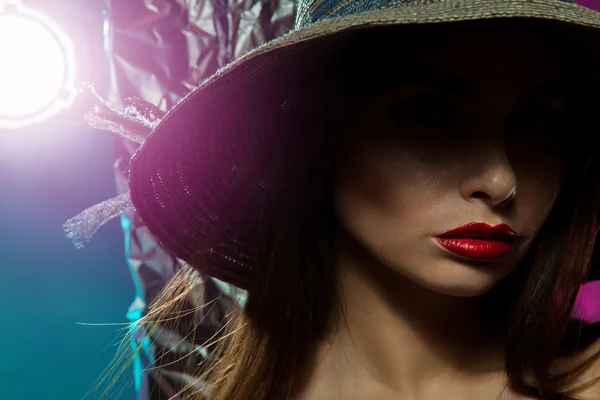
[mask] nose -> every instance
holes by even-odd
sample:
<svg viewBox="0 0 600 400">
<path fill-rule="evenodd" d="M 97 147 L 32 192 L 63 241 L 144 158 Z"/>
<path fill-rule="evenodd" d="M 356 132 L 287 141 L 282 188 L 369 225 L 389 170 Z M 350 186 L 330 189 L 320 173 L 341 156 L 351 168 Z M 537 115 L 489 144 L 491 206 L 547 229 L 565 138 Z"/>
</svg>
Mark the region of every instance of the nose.
<svg viewBox="0 0 600 400">
<path fill-rule="evenodd" d="M 473 154 L 468 163 L 468 167 L 460 186 L 461 196 L 468 201 L 481 201 L 494 208 L 502 208 L 510 204 L 516 195 L 517 183 L 515 172 L 507 156 L 506 152 L 502 145 L 502 149 L 497 147 L 491 151 L 484 152 L 480 150 L 479 154 Z"/>
</svg>

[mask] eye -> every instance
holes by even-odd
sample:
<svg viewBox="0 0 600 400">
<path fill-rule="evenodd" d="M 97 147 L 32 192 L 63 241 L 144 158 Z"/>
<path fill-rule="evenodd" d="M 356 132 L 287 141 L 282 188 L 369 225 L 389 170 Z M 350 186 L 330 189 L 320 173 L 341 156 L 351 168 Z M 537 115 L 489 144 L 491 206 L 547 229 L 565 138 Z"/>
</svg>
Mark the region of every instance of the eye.
<svg viewBox="0 0 600 400">
<path fill-rule="evenodd" d="M 542 107 L 531 107 L 520 113 L 512 122 L 513 129 L 510 130 L 520 135 L 518 136 L 539 139 L 559 139 L 563 137 L 570 122 L 569 114 L 565 111 L 561 111 Z"/>
<path fill-rule="evenodd" d="M 452 105 L 447 101 L 436 96 L 430 95 L 426 95 L 406 100 L 390 107 L 390 113 L 397 122 L 423 125 L 438 126 L 447 126 L 453 124 L 456 118 L 456 114 Z"/>
</svg>

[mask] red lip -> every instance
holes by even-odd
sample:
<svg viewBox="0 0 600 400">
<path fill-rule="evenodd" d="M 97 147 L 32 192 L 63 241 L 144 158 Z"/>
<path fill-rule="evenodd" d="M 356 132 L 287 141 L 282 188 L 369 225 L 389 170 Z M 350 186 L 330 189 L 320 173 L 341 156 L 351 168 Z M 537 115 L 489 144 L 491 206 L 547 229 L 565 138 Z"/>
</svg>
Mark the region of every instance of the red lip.
<svg viewBox="0 0 600 400">
<path fill-rule="evenodd" d="M 445 249 L 450 252 L 457 255 L 473 259 L 485 260 L 501 258 L 511 250 L 515 241 L 518 239 L 518 235 L 510 226 L 503 224 L 492 226 L 484 223 L 474 222 L 449 231 L 436 237 L 436 241 Z"/>
</svg>

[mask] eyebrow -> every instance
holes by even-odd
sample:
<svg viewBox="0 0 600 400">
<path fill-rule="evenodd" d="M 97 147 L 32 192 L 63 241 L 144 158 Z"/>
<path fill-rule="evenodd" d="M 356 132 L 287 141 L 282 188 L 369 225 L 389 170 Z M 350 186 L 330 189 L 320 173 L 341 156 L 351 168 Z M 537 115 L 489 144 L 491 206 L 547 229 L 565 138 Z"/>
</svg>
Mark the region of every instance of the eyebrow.
<svg viewBox="0 0 600 400">
<path fill-rule="evenodd" d="M 536 89 L 531 93 L 530 97 L 534 98 L 547 97 L 559 97 L 567 100 L 571 100 L 578 97 L 583 95 L 589 91 L 582 88 L 573 81 L 565 80 L 560 80 L 558 81 L 551 82 Z"/>
<path fill-rule="evenodd" d="M 454 93 L 465 96 L 475 93 L 476 90 L 469 82 L 457 77 L 450 76 L 440 71 L 423 68 L 415 68 L 410 70 L 395 82 L 395 86 L 419 84 L 436 87 L 448 92 Z M 527 98 L 554 97 L 558 96 L 567 100 L 571 100 L 587 93 L 588 91 L 580 87 L 575 81 L 567 79 L 562 79 L 547 83 L 527 94 Z"/>
<path fill-rule="evenodd" d="M 473 93 L 476 91 L 469 82 L 456 77 L 450 76 L 439 71 L 422 68 L 415 68 L 410 70 L 395 82 L 395 86 L 416 84 L 420 84 L 437 87 L 449 92 L 452 92 L 461 95 L 468 95 Z"/>
</svg>

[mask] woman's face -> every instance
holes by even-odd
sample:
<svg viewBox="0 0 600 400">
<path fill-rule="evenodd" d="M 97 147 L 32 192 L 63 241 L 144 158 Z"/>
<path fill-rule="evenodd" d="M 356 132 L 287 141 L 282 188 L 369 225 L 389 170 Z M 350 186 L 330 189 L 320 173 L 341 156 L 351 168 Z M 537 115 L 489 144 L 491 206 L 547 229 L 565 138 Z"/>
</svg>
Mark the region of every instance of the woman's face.
<svg viewBox="0 0 600 400">
<path fill-rule="evenodd" d="M 416 61 L 413 70 L 401 72 L 405 79 L 372 96 L 350 122 L 345 148 L 338 165 L 334 194 L 334 208 L 343 227 L 376 260 L 415 282 L 436 292 L 457 296 L 475 296 L 485 293 L 512 271 L 522 259 L 553 207 L 565 175 L 564 132 L 571 102 L 566 90 L 573 87 L 571 68 L 549 42 L 517 28 L 495 27 L 476 31 L 462 28 L 446 35 Z M 468 251 L 450 250 L 436 236 L 471 222 L 482 222 L 490 225 L 507 224 L 519 235 L 511 245 L 486 242 L 488 246 L 511 249 L 502 255 L 469 253 L 469 245 L 480 246 L 482 242 L 459 242 Z"/>
</svg>

